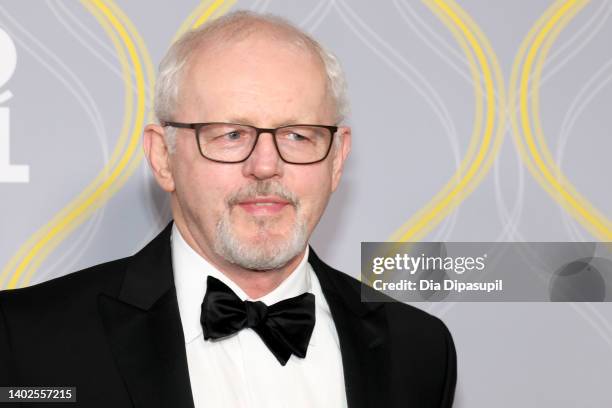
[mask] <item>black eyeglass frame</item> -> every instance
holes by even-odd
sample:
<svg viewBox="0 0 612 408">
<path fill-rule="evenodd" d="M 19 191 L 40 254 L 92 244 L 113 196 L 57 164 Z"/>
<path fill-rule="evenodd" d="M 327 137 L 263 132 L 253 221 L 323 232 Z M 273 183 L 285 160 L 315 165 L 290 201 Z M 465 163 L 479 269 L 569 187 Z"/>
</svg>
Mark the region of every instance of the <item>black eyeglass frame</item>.
<svg viewBox="0 0 612 408">
<path fill-rule="evenodd" d="M 236 123 L 224 122 L 187 123 L 167 121 L 163 121 L 161 124 L 162 127 L 168 127 L 194 129 L 194 133 L 200 154 L 203 157 L 214 162 L 231 164 L 244 162 L 249 158 L 257 145 L 259 137 L 262 133 L 272 133 L 274 145 L 279 156 L 283 162 L 290 164 L 305 165 L 318 163 L 324 161 L 328 156 L 332 147 L 335 134 L 340 126 L 328 125 L 300 124 L 295 124 L 283 126 L 276 128 L 260 128 L 250 125 Z M 201 128 L 208 125 L 235 125 L 250 128 L 256 130 L 256 137 L 251 150 L 244 159 L 235 161 L 228 161 L 213 159 L 206 156 L 202 151 L 200 140 L 198 136 Z M 276 132 L 281 129 L 296 127 L 305 126 L 323 128 L 329 130 L 331 134 L 329 145 L 325 154 L 321 159 L 311 162 L 294 162 L 286 160 L 281 153 L 276 138 Z"/>
</svg>

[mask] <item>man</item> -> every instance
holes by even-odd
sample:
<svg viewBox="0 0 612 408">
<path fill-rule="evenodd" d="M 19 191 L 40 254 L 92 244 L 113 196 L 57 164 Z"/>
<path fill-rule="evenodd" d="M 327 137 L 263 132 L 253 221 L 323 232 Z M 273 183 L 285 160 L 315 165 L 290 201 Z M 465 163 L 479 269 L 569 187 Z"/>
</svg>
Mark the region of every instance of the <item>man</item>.
<svg viewBox="0 0 612 408">
<path fill-rule="evenodd" d="M 456 356 L 451 336 L 441 320 L 399 302 L 361 302 L 361 283 L 323 263 L 307 243 L 333 191 L 337 188 L 351 144 L 351 129 L 341 124 L 347 110 L 343 74 L 336 59 L 306 34 L 279 18 L 237 11 L 185 36 L 173 45 L 161 63 L 156 92 L 156 114 L 161 124 L 149 124 L 144 131 L 144 151 L 159 186 L 170 194 L 174 222 L 136 255 L 97 266 L 31 287 L 5 292 L 0 295 L 0 385 L 77 386 L 77 403 L 83 406 L 118 407 L 234 407 L 315 407 L 451 407 L 456 379 Z"/>
</svg>

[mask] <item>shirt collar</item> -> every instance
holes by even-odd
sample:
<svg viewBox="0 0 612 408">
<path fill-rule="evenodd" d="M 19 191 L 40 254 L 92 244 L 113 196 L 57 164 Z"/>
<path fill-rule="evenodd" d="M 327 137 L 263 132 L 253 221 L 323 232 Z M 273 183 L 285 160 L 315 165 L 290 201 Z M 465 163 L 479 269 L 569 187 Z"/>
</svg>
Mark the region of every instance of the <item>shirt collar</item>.
<svg viewBox="0 0 612 408">
<path fill-rule="evenodd" d="M 206 284 L 207 276 L 210 275 L 220 280 L 232 289 L 241 300 L 258 300 L 270 305 L 285 299 L 293 297 L 312 290 L 311 278 L 308 272 L 308 245 L 302 259 L 294 271 L 277 287 L 269 293 L 256 299 L 250 297 L 234 282 L 202 257 L 185 241 L 177 227 L 173 224 L 171 236 L 172 261 L 174 278 L 179 309 L 186 343 L 190 342 L 202 333 L 202 328 L 200 322 L 201 306 L 206 290 Z"/>
</svg>

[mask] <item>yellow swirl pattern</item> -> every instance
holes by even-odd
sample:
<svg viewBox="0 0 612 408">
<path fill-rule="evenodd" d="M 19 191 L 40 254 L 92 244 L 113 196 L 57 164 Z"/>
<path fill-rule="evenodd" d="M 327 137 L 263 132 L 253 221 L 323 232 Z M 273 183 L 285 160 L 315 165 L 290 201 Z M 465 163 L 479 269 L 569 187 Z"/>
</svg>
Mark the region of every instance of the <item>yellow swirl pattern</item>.
<svg viewBox="0 0 612 408">
<path fill-rule="evenodd" d="M 105 3 L 96 0 L 83 2 L 84 6 L 93 13 L 112 40 L 122 65 L 122 73 L 126 84 L 125 99 L 125 105 L 126 109 L 121 133 L 111 158 L 93 182 L 89 184 L 83 192 L 24 244 L 3 270 L 1 280 L 13 270 L 12 276 L 8 283 L 8 288 L 15 288 L 24 274 L 25 278 L 22 283 L 25 287 L 29 278 L 42 261 L 70 232 L 91 215 L 91 213 L 110 198 L 109 189 L 135 155 L 139 140 L 139 129 L 138 124 L 144 122 L 144 79 L 142 72 L 140 59 L 131 40 L 124 29 Z M 136 78 L 137 99 L 135 116 L 133 110 L 132 83 L 126 50 L 133 65 Z M 123 42 L 125 49 L 119 44 L 117 33 Z M 117 35 L 109 28 L 109 24 L 115 28 Z M 131 127 L 129 122 L 134 115 L 135 119 Z"/>
<path fill-rule="evenodd" d="M 559 1 L 552 5 L 539 20 L 522 43 L 514 63 L 511 76 L 509 102 L 512 109 L 511 119 L 518 151 L 530 172 L 547 193 L 556 201 L 593 235 L 603 241 L 612 241 L 612 223 L 604 215 L 585 199 L 567 179 L 554 162 L 546 143 L 540 119 L 540 96 L 539 92 L 541 75 L 545 61 L 550 49 L 562 30 L 582 8 L 587 5 L 588 1 Z M 517 88 L 519 113 L 516 112 L 517 100 Z M 533 77 L 530 75 L 535 62 Z M 532 105 L 529 98 L 532 94 Z"/>
<path fill-rule="evenodd" d="M 475 116 L 472 136 L 466 155 L 452 178 L 434 197 L 431 201 L 416 213 L 393 234 L 390 240 L 400 242 L 417 241 L 439 224 L 463 199 L 474 190 L 488 172 L 499 151 L 503 141 L 505 122 L 506 102 L 504 82 L 499 62 L 488 40 L 476 23 L 452 0 L 425 0 L 423 1 L 450 31 L 466 55 L 475 89 Z M 483 116 L 481 76 L 484 87 L 484 94 L 486 98 L 486 108 Z"/>
</svg>

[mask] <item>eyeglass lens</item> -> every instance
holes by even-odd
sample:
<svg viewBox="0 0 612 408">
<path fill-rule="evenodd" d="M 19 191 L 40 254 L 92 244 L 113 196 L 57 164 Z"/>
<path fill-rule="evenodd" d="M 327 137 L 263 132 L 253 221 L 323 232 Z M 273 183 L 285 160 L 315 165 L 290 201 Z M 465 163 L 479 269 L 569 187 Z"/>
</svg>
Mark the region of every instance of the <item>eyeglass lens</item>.
<svg viewBox="0 0 612 408">
<path fill-rule="evenodd" d="M 245 160 L 252 151 L 257 138 L 257 131 L 254 127 L 232 124 L 209 124 L 201 127 L 198 133 L 198 140 L 201 152 L 206 157 L 213 160 L 233 162 Z M 307 163 L 319 161 L 324 158 L 328 151 L 330 146 L 332 135 L 329 129 L 323 127 L 309 126 L 292 126 L 277 129 L 275 134 L 276 144 L 283 160 L 295 163 Z"/>
</svg>

